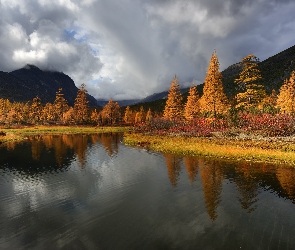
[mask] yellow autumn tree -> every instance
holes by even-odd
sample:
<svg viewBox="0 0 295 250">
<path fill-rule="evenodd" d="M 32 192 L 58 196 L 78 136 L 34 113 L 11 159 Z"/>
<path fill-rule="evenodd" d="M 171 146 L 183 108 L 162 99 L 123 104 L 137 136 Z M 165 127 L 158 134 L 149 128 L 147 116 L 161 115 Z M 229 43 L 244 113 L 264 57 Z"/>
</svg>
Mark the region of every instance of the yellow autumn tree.
<svg viewBox="0 0 295 250">
<path fill-rule="evenodd" d="M 199 96 L 198 91 L 196 86 L 192 86 L 189 91 L 189 93 L 186 104 L 185 103 L 184 115 L 187 120 L 191 120 L 197 117 L 198 114 L 200 109 L 199 100 Z"/>
<path fill-rule="evenodd" d="M 172 81 L 170 87 L 169 91 L 168 96 L 164 110 L 164 115 L 163 113 L 164 118 L 171 120 L 180 119 L 182 118 L 182 114 L 183 110 L 182 105 L 182 96 L 180 91 L 180 87 L 178 83 L 178 78 L 175 76 Z"/>
<path fill-rule="evenodd" d="M 135 123 L 140 123 L 145 121 L 145 114 L 143 106 L 141 106 L 139 111 L 137 113 L 136 111 L 135 118 Z"/>
<path fill-rule="evenodd" d="M 149 109 L 146 115 L 145 122 L 150 123 L 151 122 L 153 118 L 151 109 L 149 107 Z"/>
<path fill-rule="evenodd" d="M 128 123 L 132 123 L 134 122 L 133 113 L 131 109 L 130 110 L 130 106 L 127 106 L 125 111 L 124 118 L 124 122 L 130 124 Z"/>
<path fill-rule="evenodd" d="M 87 122 L 88 118 L 88 109 L 87 90 L 85 89 L 86 85 L 83 83 L 77 93 L 77 96 L 75 100 L 74 107 L 75 117 L 76 123 L 81 124 Z"/>
<path fill-rule="evenodd" d="M 33 98 L 32 102 L 30 106 L 29 118 L 30 122 L 34 124 L 38 123 L 41 119 L 42 111 L 43 108 L 41 103 L 41 99 L 37 96 L 38 97 Z"/>
<path fill-rule="evenodd" d="M 211 58 L 207 72 L 204 82 L 203 94 L 200 100 L 200 112 L 212 114 L 216 117 L 216 114 L 224 113 L 228 108 L 228 101 L 226 96 L 224 92 L 222 81 L 222 75 L 219 71 L 219 63 L 216 51 L 214 51 Z"/>
<path fill-rule="evenodd" d="M 285 80 L 284 83 L 280 89 L 280 90 L 277 101 L 277 105 L 280 109 L 280 112 L 283 113 L 294 113 L 295 111 L 295 71 L 293 71 L 290 77 L 290 78 Z"/>
<path fill-rule="evenodd" d="M 267 96 L 264 87 L 260 82 L 262 78 L 261 73 L 258 67 L 259 60 L 254 54 L 250 54 L 242 59 L 242 70 L 239 75 L 237 79 L 235 79 L 235 83 L 237 84 L 240 91 L 236 96 L 236 103 L 237 101 L 236 107 L 242 107 L 246 108 L 257 107 L 264 99 Z"/>
<path fill-rule="evenodd" d="M 104 107 L 102 111 L 101 112 L 101 116 L 104 124 L 114 124 L 118 122 L 120 118 L 120 107 L 118 103 L 119 102 L 115 102 L 111 99 Z"/>
<path fill-rule="evenodd" d="M 64 94 L 62 92 L 62 88 L 59 88 L 57 92 L 56 91 L 56 96 L 53 106 L 54 104 L 55 116 L 56 116 L 55 118 L 57 122 L 61 122 L 63 119 L 63 114 L 68 111 L 69 107 L 67 101 L 64 97 Z"/>
</svg>

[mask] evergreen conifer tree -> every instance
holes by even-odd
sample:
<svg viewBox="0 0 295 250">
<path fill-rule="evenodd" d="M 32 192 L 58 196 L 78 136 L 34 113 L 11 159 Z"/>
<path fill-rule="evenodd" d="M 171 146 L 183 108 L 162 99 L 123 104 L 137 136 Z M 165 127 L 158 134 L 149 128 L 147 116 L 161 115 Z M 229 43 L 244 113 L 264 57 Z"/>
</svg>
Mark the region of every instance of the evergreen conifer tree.
<svg viewBox="0 0 295 250">
<path fill-rule="evenodd" d="M 147 112 L 145 121 L 148 123 L 152 121 L 153 118 L 151 109 L 149 108 L 148 112 Z"/>
<path fill-rule="evenodd" d="M 60 87 L 56 93 L 56 97 L 53 106 L 54 104 L 54 107 L 56 115 L 56 121 L 62 121 L 63 119 L 63 115 L 69 108 L 67 101 L 64 97 L 64 94 L 62 92 L 62 87 L 61 89 Z"/>
<path fill-rule="evenodd" d="M 133 121 L 133 113 L 131 109 L 130 110 L 130 106 L 127 106 L 125 111 L 124 118 L 124 122 L 127 123 L 132 123 Z"/>
<path fill-rule="evenodd" d="M 228 107 L 228 101 L 223 89 L 222 80 L 222 75 L 219 71 L 219 63 L 216 51 L 214 51 L 211 58 L 207 72 L 204 82 L 203 95 L 200 100 L 200 110 L 205 113 L 213 113 L 214 117 L 216 117 L 216 114 L 225 112 Z"/>
<path fill-rule="evenodd" d="M 192 86 L 189 91 L 189 95 L 187 99 L 187 101 L 185 105 L 184 115 L 187 120 L 190 120 L 196 118 L 199 112 L 200 107 L 199 106 L 199 96 L 198 91 L 196 86 Z"/>
<path fill-rule="evenodd" d="M 295 71 L 293 71 L 290 78 L 285 80 L 284 83 L 280 89 L 280 90 L 277 101 L 277 106 L 280 108 L 280 112 L 283 113 L 294 113 L 295 111 Z"/>
<path fill-rule="evenodd" d="M 236 100 L 237 104 L 236 107 L 242 107 L 246 108 L 257 107 L 263 100 L 266 96 L 265 88 L 260 82 L 262 78 L 261 73 L 258 67 L 259 60 L 254 54 L 250 54 L 242 59 L 242 66 L 243 68 L 237 79 L 235 79 L 235 83 L 238 84 L 238 87 L 241 92 L 236 95 Z"/>
<path fill-rule="evenodd" d="M 164 111 L 164 118 L 171 120 L 180 119 L 182 118 L 182 114 L 183 110 L 182 105 L 182 96 L 180 91 L 180 87 L 178 83 L 178 78 L 175 76 L 172 81 L 170 87 Z"/>
<path fill-rule="evenodd" d="M 77 93 L 77 97 L 76 97 L 74 105 L 75 119 L 78 124 L 81 124 L 87 122 L 88 118 L 88 105 L 87 94 L 87 90 L 85 89 L 86 85 L 83 83 Z"/>
</svg>

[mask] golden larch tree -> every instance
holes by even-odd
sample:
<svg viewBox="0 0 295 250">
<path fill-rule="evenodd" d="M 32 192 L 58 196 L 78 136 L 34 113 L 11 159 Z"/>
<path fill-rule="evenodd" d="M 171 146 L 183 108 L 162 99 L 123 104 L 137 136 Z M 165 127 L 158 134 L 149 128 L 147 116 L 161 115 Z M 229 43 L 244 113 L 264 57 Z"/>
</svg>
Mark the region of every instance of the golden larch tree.
<svg viewBox="0 0 295 250">
<path fill-rule="evenodd" d="M 63 115 L 69 108 L 67 101 L 64 97 L 64 94 L 62 92 L 62 88 L 59 88 L 57 92 L 56 91 L 56 96 L 53 106 L 54 104 L 54 108 L 56 116 L 56 121 L 60 122 L 61 121 L 63 120 Z"/>
<path fill-rule="evenodd" d="M 87 122 L 88 118 L 88 109 L 89 111 L 88 105 L 87 94 L 87 90 L 85 89 L 86 85 L 83 83 L 77 93 L 77 97 L 76 97 L 74 105 L 75 119 L 78 124 L 81 124 Z"/>
<path fill-rule="evenodd" d="M 134 121 L 133 113 L 131 109 L 130 110 L 130 106 L 127 106 L 124 114 L 124 122 L 130 124 L 128 123 L 133 123 Z"/>
<path fill-rule="evenodd" d="M 290 78 L 285 80 L 283 85 L 281 86 L 277 101 L 277 107 L 279 107 L 281 113 L 294 113 L 295 111 L 295 71 L 293 71 L 290 77 Z"/>
<path fill-rule="evenodd" d="M 101 112 L 101 116 L 104 124 L 105 123 L 110 124 L 114 124 L 118 122 L 120 118 L 120 107 L 118 103 L 119 102 L 115 102 L 111 99 L 104 107 L 102 111 Z"/>
<path fill-rule="evenodd" d="M 259 60 L 254 54 L 250 54 L 242 59 L 242 70 L 239 75 L 235 82 L 238 86 L 239 92 L 236 96 L 236 100 L 237 104 L 236 107 L 242 107 L 247 108 L 256 107 L 267 97 L 264 86 L 260 82 L 262 78 L 261 73 L 258 67 Z"/>
<path fill-rule="evenodd" d="M 43 107 L 41 103 L 41 99 L 37 96 L 38 97 L 33 98 L 32 102 L 30 106 L 29 118 L 30 122 L 32 122 L 34 124 L 38 123 L 41 119 L 41 118 Z"/>
<path fill-rule="evenodd" d="M 135 118 L 135 123 L 140 123 L 145 121 L 145 114 L 143 106 L 141 106 L 139 111 L 137 113 L 136 111 Z"/>
<path fill-rule="evenodd" d="M 169 91 L 168 96 L 164 110 L 164 115 L 163 113 L 164 118 L 171 120 L 180 119 L 182 118 L 183 107 L 182 106 L 182 96 L 180 91 L 180 87 L 178 83 L 178 78 L 175 76 L 172 81 L 170 87 Z"/>
<path fill-rule="evenodd" d="M 214 51 L 211 58 L 207 72 L 204 82 L 203 94 L 200 100 L 200 111 L 206 113 L 213 113 L 215 118 L 216 114 L 223 113 L 228 109 L 228 101 L 226 96 L 224 92 L 222 81 L 222 75 L 219 71 L 219 63 L 216 51 Z"/>
<path fill-rule="evenodd" d="M 189 91 L 189 93 L 186 104 L 185 103 L 184 115 L 187 120 L 191 120 L 197 117 L 200 109 L 199 100 L 199 96 L 198 91 L 196 86 L 192 86 Z"/>
<path fill-rule="evenodd" d="M 145 122 L 150 123 L 151 122 L 153 118 L 151 109 L 149 107 L 147 114 L 146 115 Z"/>
</svg>

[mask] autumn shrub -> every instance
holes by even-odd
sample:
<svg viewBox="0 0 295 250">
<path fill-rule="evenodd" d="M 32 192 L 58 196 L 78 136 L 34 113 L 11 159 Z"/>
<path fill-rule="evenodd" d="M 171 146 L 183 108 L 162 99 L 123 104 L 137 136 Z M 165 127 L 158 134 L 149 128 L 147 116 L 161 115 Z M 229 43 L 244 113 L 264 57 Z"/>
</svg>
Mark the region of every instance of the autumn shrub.
<svg viewBox="0 0 295 250">
<path fill-rule="evenodd" d="M 187 136 L 191 136 L 204 137 L 212 136 L 212 133 L 218 131 L 223 131 L 228 128 L 228 122 L 224 119 L 209 118 L 199 117 L 201 118 L 196 118 L 190 121 L 178 120 L 170 120 L 162 118 L 156 119 L 147 124 L 142 124 L 135 127 L 135 131 L 155 134 L 162 135 L 175 135 L 179 134 Z"/>
<path fill-rule="evenodd" d="M 243 114 L 240 118 L 239 127 L 249 132 L 255 132 L 260 134 L 264 136 L 289 136 L 295 133 L 295 117 L 291 115 L 287 114 L 281 114 L 273 115 L 265 113 L 263 114 L 255 115 L 249 113 Z"/>
</svg>

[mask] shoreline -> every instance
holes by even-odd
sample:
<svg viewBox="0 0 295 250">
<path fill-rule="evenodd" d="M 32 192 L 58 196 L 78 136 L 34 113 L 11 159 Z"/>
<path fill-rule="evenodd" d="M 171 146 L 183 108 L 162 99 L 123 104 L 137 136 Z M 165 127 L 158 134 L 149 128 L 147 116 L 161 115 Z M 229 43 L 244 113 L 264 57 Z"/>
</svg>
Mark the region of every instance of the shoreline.
<svg viewBox="0 0 295 250">
<path fill-rule="evenodd" d="M 110 127 L 112 126 L 106 127 L 101 127 L 81 126 L 38 126 L 26 126 L 19 128 L 0 128 L 0 133 L 4 131 L 5 135 L 0 135 L 0 146 L 8 142 L 19 141 L 25 140 L 27 136 L 32 135 L 55 134 L 82 134 L 80 133 L 87 134 L 103 133 L 118 132 L 126 132 L 131 129 L 128 127 Z"/>
<path fill-rule="evenodd" d="M 229 160 L 278 164 L 293 165 L 295 166 L 295 137 L 253 137 L 243 137 L 241 138 L 216 136 L 210 137 L 188 137 L 181 135 L 162 135 L 164 136 L 154 135 L 129 133 L 125 133 L 124 138 L 124 144 L 131 146 L 136 146 L 163 153 L 171 153 L 186 156 L 198 156 L 221 159 L 224 160 Z"/>
<path fill-rule="evenodd" d="M 128 146 L 139 147 L 163 153 L 171 153 L 184 156 L 199 156 L 226 160 L 245 161 L 292 165 L 295 166 L 295 136 L 283 137 L 266 137 L 241 134 L 233 137 L 216 133 L 211 137 L 190 137 L 183 135 L 176 134 L 172 135 L 155 135 L 130 132 L 130 127 L 101 127 L 79 126 L 32 126 L 34 127 L 11 128 L 1 128 L 0 131 L 6 133 L 0 137 L 0 146 L 10 142 L 20 141 L 25 140 L 27 136 L 31 135 L 54 134 L 90 134 L 116 132 L 124 132 L 124 144 Z"/>
</svg>

